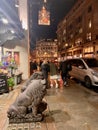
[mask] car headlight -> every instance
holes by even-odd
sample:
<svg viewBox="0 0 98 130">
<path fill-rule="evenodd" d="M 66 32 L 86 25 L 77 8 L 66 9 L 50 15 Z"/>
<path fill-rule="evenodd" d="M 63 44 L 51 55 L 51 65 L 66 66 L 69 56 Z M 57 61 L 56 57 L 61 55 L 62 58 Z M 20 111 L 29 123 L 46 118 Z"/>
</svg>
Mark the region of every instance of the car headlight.
<svg viewBox="0 0 98 130">
<path fill-rule="evenodd" d="M 98 73 L 94 71 L 90 72 L 93 73 L 91 74 L 95 76 L 98 77 Z"/>
</svg>

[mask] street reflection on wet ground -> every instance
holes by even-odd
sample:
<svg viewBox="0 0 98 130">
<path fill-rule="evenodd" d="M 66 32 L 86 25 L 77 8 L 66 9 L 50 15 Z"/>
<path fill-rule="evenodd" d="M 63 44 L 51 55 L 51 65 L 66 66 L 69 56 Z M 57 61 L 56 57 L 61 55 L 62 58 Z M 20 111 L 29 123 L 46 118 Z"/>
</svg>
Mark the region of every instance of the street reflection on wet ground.
<svg viewBox="0 0 98 130">
<path fill-rule="evenodd" d="M 97 94 L 98 92 L 98 86 L 92 86 L 89 88 L 85 86 L 85 83 L 82 82 L 78 80 L 73 78 L 72 80 L 73 80 L 78 84 L 84 85 L 83 86 L 84 87 L 91 90 L 92 91 L 96 92 Z"/>
<path fill-rule="evenodd" d="M 58 88 L 60 89 L 52 88 L 47 90 L 46 101 L 48 102 L 49 108 L 50 113 L 56 126 L 57 130 L 98 130 L 97 127 L 98 129 L 98 94 L 84 87 L 81 83 L 77 83 L 73 80 L 71 80 L 69 86 L 62 89 Z"/>
</svg>

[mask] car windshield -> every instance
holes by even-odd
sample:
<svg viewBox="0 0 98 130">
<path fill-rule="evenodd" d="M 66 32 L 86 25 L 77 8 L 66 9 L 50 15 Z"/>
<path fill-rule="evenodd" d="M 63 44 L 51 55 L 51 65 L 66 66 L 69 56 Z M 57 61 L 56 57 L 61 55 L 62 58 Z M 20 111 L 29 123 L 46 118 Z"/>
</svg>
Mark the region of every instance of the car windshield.
<svg viewBox="0 0 98 130">
<path fill-rule="evenodd" d="M 87 64 L 89 67 L 98 67 L 98 60 L 91 58 L 93 59 L 84 59 L 84 60 Z"/>
</svg>

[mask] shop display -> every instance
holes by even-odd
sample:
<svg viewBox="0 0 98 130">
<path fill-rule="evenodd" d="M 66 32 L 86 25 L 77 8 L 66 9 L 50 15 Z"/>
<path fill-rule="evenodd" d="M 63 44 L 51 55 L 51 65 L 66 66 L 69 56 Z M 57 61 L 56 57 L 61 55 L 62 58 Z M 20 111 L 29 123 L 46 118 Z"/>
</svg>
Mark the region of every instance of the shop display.
<svg viewBox="0 0 98 130">
<path fill-rule="evenodd" d="M 1 61 L 0 62 L 0 75 L 6 75 L 5 76 L 6 78 L 3 78 L 0 76 L 0 91 L 5 92 L 6 86 L 9 91 L 9 87 L 11 87 L 11 88 L 15 85 L 19 84 L 20 82 L 21 84 L 22 78 L 22 73 L 19 71 L 18 66 L 15 61 L 14 57 L 10 57 L 10 58 L 7 56 L 3 56 Z M 12 84 L 12 78 L 13 80 L 13 86 Z M 7 80 L 5 81 L 4 79 L 5 79 Z"/>
<path fill-rule="evenodd" d="M 9 90 L 8 86 L 7 85 L 7 76 L 3 74 L 0 74 L 0 93 L 8 92 Z"/>
</svg>

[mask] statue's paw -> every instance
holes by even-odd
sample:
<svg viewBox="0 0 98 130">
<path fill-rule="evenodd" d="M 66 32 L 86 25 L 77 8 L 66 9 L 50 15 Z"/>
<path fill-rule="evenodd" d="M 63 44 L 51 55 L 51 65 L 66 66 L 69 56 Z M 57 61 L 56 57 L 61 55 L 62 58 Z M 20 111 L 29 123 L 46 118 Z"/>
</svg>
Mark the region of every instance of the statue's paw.
<svg viewBox="0 0 98 130">
<path fill-rule="evenodd" d="M 37 114 L 38 117 L 42 117 L 42 114 Z"/>
<path fill-rule="evenodd" d="M 34 115 L 34 117 L 38 118 L 42 117 L 42 114 L 36 114 L 38 115 Z"/>
<path fill-rule="evenodd" d="M 32 118 L 32 115 L 30 114 L 28 114 L 24 117 L 28 119 Z"/>
</svg>

